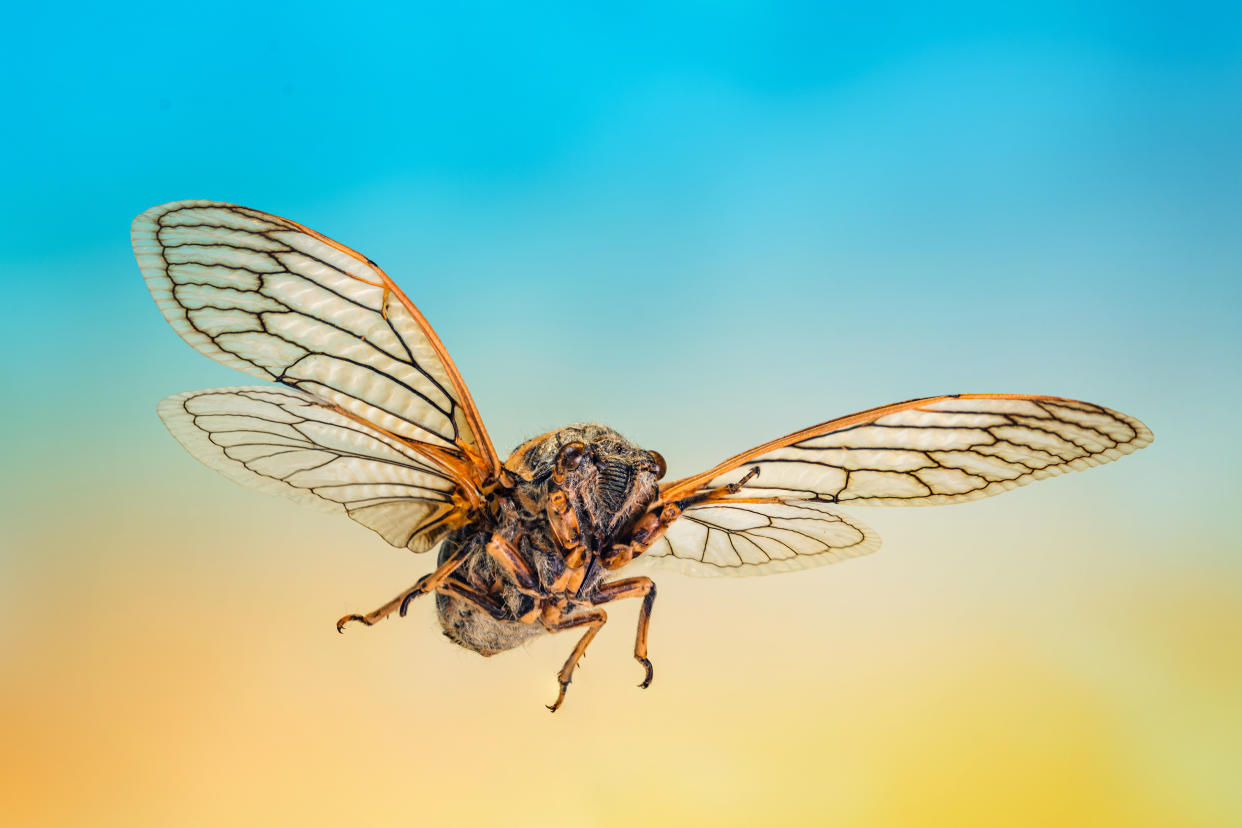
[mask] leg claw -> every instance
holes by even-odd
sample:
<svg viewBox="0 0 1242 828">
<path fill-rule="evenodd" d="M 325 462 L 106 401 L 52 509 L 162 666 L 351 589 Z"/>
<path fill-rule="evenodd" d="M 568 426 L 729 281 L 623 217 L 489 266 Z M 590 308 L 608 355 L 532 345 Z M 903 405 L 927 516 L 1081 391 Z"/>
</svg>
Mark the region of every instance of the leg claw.
<svg viewBox="0 0 1242 828">
<path fill-rule="evenodd" d="M 637 686 L 641 689 L 645 689 L 650 686 L 653 676 L 653 667 L 651 663 L 647 658 L 635 656 L 637 661 L 645 668 L 646 675 L 643 681 Z"/>
<path fill-rule="evenodd" d="M 336 626 L 338 633 L 343 633 L 344 627 L 347 623 L 354 621 L 360 622 L 370 627 L 371 623 L 363 616 L 355 614 L 351 614 L 343 617 L 336 622 Z"/>
<path fill-rule="evenodd" d="M 420 582 L 408 593 L 404 597 L 400 605 L 399 612 L 399 617 L 405 617 L 409 606 L 412 601 L 424 593 L 423 582 L 421 579 Z"/>
<path fill-rule="evenodd" d="M 556 712 L 562 704 L 564 700 L 569 683 L 568 681 L 560 682 L 560 688 L 557 699 L 550 705 L 545 705 L 549 710 L 551 712 Z"/>
</svg>

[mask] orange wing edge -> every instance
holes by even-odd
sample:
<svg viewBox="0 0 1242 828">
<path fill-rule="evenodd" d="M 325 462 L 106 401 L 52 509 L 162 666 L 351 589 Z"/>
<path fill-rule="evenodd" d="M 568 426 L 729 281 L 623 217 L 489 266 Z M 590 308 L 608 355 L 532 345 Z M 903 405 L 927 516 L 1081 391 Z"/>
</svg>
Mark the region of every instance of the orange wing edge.
<svg viewBox="0 0 1242 828">
<path fill-rule="evenodd" d="M 807 439 L 852 426 L 873 421 L 891 414 L 954 399 L 1024 400 L 1072 403 L 1081 403 L 1081 401 L 1057 396 L 1021 394 L 954 394 L 912 399 L 869 409 L 808 427 L 744 451 L 699 474 L 662 484 L 657 506 L 682 500 L 696 493 L 710 481 L 770 451 Z M 1136 447 L 1142 447 L 1152 440 L 1151 432 L 1140 422 L 1131 417 L 1121 415 L 1136 431 Z M 708 500 L 723 499 L 729 495 L 722 491 L 719 496 L 709 495 Z"/>
<path fill-rule="evenodd" d="M 501 464 L 469 389 L 444 345 L 422 313 L 387 274 L 374 262 L 357 251 L 297 222 L 250 208 L 246 208 L 289 225 L 375 269 L 381 276 L 382 284 L 378 285 L 394 295 L 420 327 L 448 374 L 462 407 L 468 424 L 478 443 L 478 452 L 460 442 L 457 444 L 478 473 L 468 475 L 467 479 L 478 489 L 501 476 Z M 456 475 L 466 472 L 459 464 L 445 465 L 443 451 L 428 452 L 433 446 L 413 445 L 411 446 Z M 374 424 L 367 423 L 372 429 Z M 401 440 L 408 444 L 412 441 Z"/>
</svg>

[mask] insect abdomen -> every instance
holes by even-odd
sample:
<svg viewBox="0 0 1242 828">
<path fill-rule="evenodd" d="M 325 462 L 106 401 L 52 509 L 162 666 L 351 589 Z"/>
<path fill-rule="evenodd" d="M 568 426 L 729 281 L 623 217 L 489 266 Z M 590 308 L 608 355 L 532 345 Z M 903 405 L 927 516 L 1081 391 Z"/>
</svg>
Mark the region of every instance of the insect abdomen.
<svg viewBox="0 0 1242 828">
<path fill-rule="evenodd" d="M 542 625 L 496 619 L 476 604 L 441 593 L 436 593 L 437 612 L 444 634 L 456 644 L 486 657 L 510 649 L 544 632 Z M 466 572 L 480 575 L 482 581 L 492 581 L 494 567 L 486 551 L 486 542 L 490 535 L 489 531 L 467 526 L 451 534 L 442 545 L 438 557 L 440 564 L 465 544 L 475 547 L 460 568 Z"/>
<path fill-rule="evenodd" d="M 437 593 L 436 598 L 439 619 L 445 635 L 456 644 L 487 657 L 510 649 L 544 632 L 543 627 L 537 624 L 525 624 L 514 621 L 501 621 L 493 618 L 470 602 Z"/>
</svg>

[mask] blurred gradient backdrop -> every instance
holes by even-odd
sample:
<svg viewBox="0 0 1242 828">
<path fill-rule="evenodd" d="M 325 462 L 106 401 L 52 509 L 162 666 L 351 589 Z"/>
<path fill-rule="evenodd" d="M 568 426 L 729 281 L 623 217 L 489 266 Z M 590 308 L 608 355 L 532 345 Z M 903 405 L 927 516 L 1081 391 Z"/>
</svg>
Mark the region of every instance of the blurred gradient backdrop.
<svg viewBox="0 0 1242 828">
<path fill-rule="evenodd" d="M 0 63 L 10 124 L 3 131 L 3 497 L 0 501 L 0 792 L 5 824 L 26 826 L 439 825 L 1229 826 L 1242 824 L 1242 531 L 1239 520 L 1242 406 L 1242 26 L 1236 4 L 879 4 L 655 3 L 604 13 L 577 5 L 219 4 L 15 5 Z M 561 635 L 486 661 L 443 640 L 428 600 L 402 620 L 336 635 L 335 618 L 379 605 L 429 568 L 357 525 L 242 489 L 196 463 L 164 432 L 154 405 L 170 392 L 251 382 L 184 346 L 156 311 L 129 251 L 129 221 L 149 205 L 189 197 L 234 201 L 301 221 L 375 258 L 422 308 L 456 359 L 502 452 L 531 435 L 577 420 L 601 420 L 667 457 L 675 477 L 792 429 L 884 402 L 954 391 L 1050 393 L 1098 402 L 1145 419 L 1157 441 L 1118 463 L 973 504 L 936 509 L 857 510 L 886 540 L 879 555 L 796 575 L 718 582 L 663 575 L 652 628 L 653 687 L 642 693 L 630 654 L 637 604 L 616 608 L 555 717 L 543 709 L 572 638 Z"/>
</svg>

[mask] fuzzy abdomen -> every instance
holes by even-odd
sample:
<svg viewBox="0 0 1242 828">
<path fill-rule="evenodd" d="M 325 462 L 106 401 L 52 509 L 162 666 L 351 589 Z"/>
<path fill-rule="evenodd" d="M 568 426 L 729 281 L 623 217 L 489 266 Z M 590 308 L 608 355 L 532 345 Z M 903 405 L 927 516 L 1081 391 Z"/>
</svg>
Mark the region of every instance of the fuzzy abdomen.
<svg viewBox="0 0 1242 828">
<path fill-rule="evenodd" d="M 456 644 L 485 656 L 490 656 L 517 646 L 545 631 L 542 625 L 497 620 L 470 602 L 437 593 L 436 597 L 439 620 L 445 635 Z"/>
<path fill-rule="evenodd" d="M 478 588 L 500 582 L 500 591 L 492 596 L 507 612 L 512 620 L 494 618 L 491 614 L 472 602 L 441 593 L 436 594 L 437 613 L 444 633 L 454 643 L 487 657 L 512 648 L 544 632 L 542 625 L 517 622 L 514 610 L 525 611 L 532 602 L 528 597 L 520 595 L 512 584 L 507 583 L 486 551 L 486 544 L 491 532 L 474 526 L 468 526 L 451 533 L 442 544 L 437 560 L 441 563 L 464 546 L 470 549 L 458 572 Z"/>
</svg>

